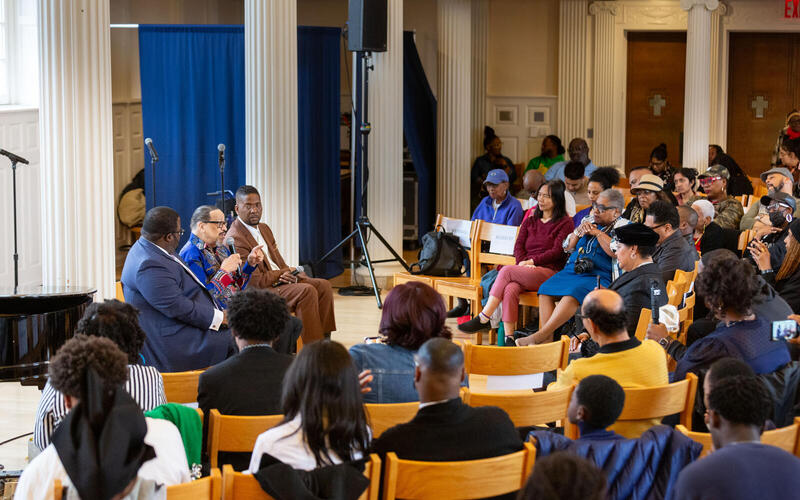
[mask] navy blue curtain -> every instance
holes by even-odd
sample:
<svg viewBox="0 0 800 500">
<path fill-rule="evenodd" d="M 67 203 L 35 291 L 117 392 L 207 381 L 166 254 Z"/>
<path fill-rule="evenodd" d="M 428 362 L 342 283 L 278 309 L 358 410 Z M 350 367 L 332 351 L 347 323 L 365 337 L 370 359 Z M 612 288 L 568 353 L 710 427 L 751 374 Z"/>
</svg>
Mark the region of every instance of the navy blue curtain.
<svg viewBox="0 0 800 500">
<path fill-rule="evenodd" d="M 214 204 L 217 199 L 205 194 L 219 189 L 220 175 L 217 163 L 217 144 L 226 144 L 225 186 L 232 191 L 245 182 L 245 143 L 244 42 L 242 26 L 139 25 L 139 42 L 143 129 L 144 136 L 152 138 L 160 159 L 156 172 L 156 204 L 173 207 L 180 214 L 183 227 L 186 231 L 182 243 L 188 238 L 190 217 L 194 209 L 201 204 Z M 145 154 L 145 188 L 148 209 L 152 207 L 152 180 L 148 154 Z"/>
<path fill-rule="evenodd" d="M 152 138 L 161 160 L 156 171 L 156 202 L 176 209 L 180 213 L 187 240 L 191 213 L 198 205 L 216 202 L 205 193 L 219 190 L 219 171 L 217 167 L 217 144 L 226 143 L 225 187 L 231 191 L 245 183 L 244 31 L 242 26 L 177 26 L 139 25 L 139 42 L 144 136 Z M 299 181 L 300 263 L 307 264 L 317 260 L 341 239 L 339 162 L 340 76 L 339 57 L 340 29 L 298 27 Z M 319 276 L 331 277 L 342 272 L 340 252 L 330 262 L 316 270 Z M 150 157 L 145 154 L 147 207 L 152 207 Z"/>
<path fill-rule="evenodd" d="M 340 50 L 341 30 L 337 28 L 313 27 L 298 27 L 298 103 L 299 125 L 299 221 L 301 230 L 300 249 L 300 260 L 303 265 L 316 261 L 341 240 L 340 143 Z M 315 269 L 318 276 L 329 278 L 343 273 L 341 248 L 336 254 Z"/>
<path fill-rule="evenodd" d="M 428 82 L 415 45 L 413 32 L 405 31 L 404 36 L 404 46 L 403 79 L 404 99 L 403 122 L 404 134 L 418 179 L 418 198 L 419 232 L 420 237 L 433 228 L 436 215 L 435 203 L 436 197 L 436 132 L 437 104 Z"/>
</svg>

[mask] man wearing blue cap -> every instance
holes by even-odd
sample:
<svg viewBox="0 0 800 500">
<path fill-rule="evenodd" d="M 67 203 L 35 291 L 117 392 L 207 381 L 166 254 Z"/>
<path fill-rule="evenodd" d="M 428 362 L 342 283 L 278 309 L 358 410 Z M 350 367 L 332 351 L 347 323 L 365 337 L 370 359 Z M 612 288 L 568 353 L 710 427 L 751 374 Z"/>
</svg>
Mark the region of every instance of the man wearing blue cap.
<svg viewBox="0 0 800 500">
<path fill-rule="evenodd" d="M 479 203 L 472 216 L 472 220 L 481 220 L 498 224 L 520 226 L 523 215 L 521 203 L 509 193 L 509 177 L 503 169 L 495 169 L 488 172 L 484 185 L 488 193 Z"/>
</svg>

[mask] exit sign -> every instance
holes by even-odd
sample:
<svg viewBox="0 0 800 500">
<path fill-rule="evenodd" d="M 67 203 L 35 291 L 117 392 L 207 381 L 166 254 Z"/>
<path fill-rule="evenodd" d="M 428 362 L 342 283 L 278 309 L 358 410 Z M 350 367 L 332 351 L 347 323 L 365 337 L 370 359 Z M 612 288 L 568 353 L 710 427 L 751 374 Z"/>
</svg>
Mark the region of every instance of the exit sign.
<svg viewBox="0 0 800 500">
<path fill-rule="evenodd" d="M 785 4 L 784 17 L 787 18 L 800 18 L 800 0 L 785 0 Z"/>
</svg>

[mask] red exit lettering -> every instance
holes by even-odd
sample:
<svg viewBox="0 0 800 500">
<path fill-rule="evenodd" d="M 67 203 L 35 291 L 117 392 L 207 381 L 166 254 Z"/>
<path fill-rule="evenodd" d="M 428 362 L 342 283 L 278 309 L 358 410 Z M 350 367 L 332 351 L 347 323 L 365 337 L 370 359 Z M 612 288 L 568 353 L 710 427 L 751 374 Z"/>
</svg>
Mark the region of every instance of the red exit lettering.
<svg viewBox="0 0 800 500">
<path fill-rule="evenodd" d="M 784 18 L 800 18 L 800 0 L 785 0 L 785 5 Z"/>
</svg>

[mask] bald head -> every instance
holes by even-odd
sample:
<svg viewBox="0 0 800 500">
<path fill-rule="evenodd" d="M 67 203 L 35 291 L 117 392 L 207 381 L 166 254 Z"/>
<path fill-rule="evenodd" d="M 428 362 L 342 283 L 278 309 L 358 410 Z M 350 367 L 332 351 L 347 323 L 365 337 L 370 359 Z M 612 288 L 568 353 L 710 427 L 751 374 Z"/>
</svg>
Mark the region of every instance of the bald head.
<svg viewBox="0 0 800 500">
<path fill-rule="evenodd" d="M 594 340 L 603 345 L 611 337 L 623 335 L 627 337 L 628 333 L 626 329 L 627 319 L 625 305 L 621 296 L 615 291 L 607 289 L 598 289 L 591 292 L 585 297 L 582 307 L 582 315 L 584 319 L 584 325 Z"/>
<path fill-rule="evenodd" d="M 524 172 L 523 183 L 523 189 L 531 194 L 531 196 L 536 196 L 540 188 L 545 182 L 544 176 L 541 172 L 536 169 L 532 169 Z"/>
<path fill-rule="evenodd" d="M 438 337 L 426 341 L 420 348 L 415 356 L 417 365 L 415 369 L 415 386 L 420 396 L 420 402 L 448 400 L 459 396 L 460 385 L 465 378 L 463 353 L 459 346 L 446 339 Z"/>
</svg>

